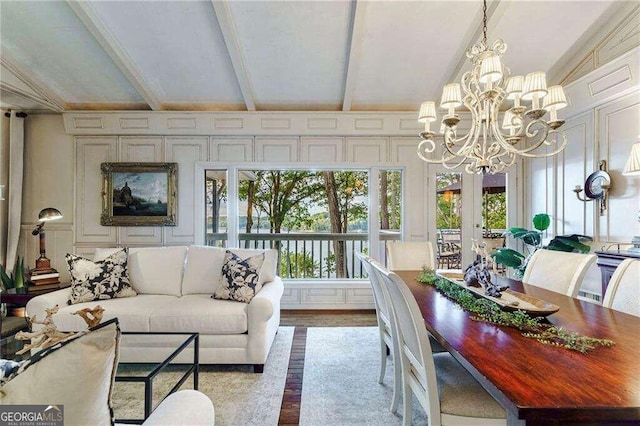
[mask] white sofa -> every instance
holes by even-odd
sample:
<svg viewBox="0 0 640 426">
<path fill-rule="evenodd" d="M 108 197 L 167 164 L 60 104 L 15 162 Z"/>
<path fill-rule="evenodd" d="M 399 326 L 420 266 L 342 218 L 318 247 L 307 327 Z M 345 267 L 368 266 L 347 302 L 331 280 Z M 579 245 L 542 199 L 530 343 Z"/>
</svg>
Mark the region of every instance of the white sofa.
<svg viewBox="0 0 640 426">
<path fill-rule="evenodd" d="M 255 372 L 261 372 L 272 344 L 280 322 L 280 300 L 283 293 L 283 283 L 276 274 L 277 250 L 256 250 L 230 249 L 242 257 L 265 252 L 265 259 L 259 274 L 263 287 L 249 303 L 210 298 L 221 280 L 225 249 L 200 246 L 130 248 L 128 259 L 129 279 L 138 296 L 67 305 L 70 287 L 35 297 L 28 302 L 26 309 L 29 316 L 37 315 L 40 319 L 44 318 L 44 309 L 58 304 L 60 308 L 53 320 L 61 331 L 77 331 L 86 329 L 86 323 L 73 312 L 100 304 L 105 310 L 103 320 L 118 317 L 122 332 L 200 332 L 199 362 L 203 364 L 253 364 Z M 132 336 L 123 340 L 120 349 L 120 360 L 124 362 L 156 362 L 164 359 L 176 345 L 176 336 L 161 335 L 136 337 Z M 118 249 L 96 249 L 94 260 L 104 259 Z M 189 348 L 175 362 L 189 362 L 193 360 L 193 353 Z"/>
</svg>

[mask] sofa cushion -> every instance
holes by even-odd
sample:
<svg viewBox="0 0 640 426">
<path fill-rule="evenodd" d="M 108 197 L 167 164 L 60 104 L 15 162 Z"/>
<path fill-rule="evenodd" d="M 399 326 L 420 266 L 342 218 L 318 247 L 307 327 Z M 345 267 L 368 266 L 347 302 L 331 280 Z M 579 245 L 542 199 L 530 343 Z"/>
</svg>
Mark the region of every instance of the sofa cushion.
<svg viewBox="0 0 640 426">
<path fill-rule="evenodd" d="M 77 304 L 69 306 L 61 306 L 58 312 L 54 317 L 54 320 L 59 329 L 63 331 L 79 331 L 87 328 L 86 324 L 82 318 L 72 313 L 85 308 L 93 308 L 98 305 L 104 307 L 103 322 L 113 318 L 118 318 L 122 330 L 126 332 L 146 332 L 150 331 L 149 319 L 153 312 L 161 312 L 175 303 L 179 298 L 174 296 L 162 295 L 149 295 L 139 294 L 138 296 L 130 298 L 103 300 Z"/>
<path fill-rule="evenodd" d="M 159 294 L 181 296 L 181 285 L 187 251 L 187 246 L 178 246 L 174 247 L 153 247 L 129 248 L 129 275 L 132 286 L 139 294 Z M 99 259 L 108 255 L 115 249 L 96 249 L 94 259 Z"/>
<path fill-rule="evenodd" d="M 210 334 L 214 335 L 247 333 L 248 328 L 247 311 L 249 305 L 232 301 L 212 299 L 208 294 L 196 294 L 182 296 L 169 305 L 152 313 L 150 319 L 150 331 L 157 332 L 192 332 L 197 331 L 202 335 Z"/>
<path fill-rule="evenodd" d="M 113 425 L 113 412 L 111 406 L 111 395 L 118 358 L 118 346 L 120 335 L 117 320 L 96 327 L 93 331 L 73 337 L 35 354 L 21 366 L 21 371 L 0 389 L 0 405 L 28 404 L 43 405 L 56 418 L 63 407 L 64 425 Z M 40 422 L 34 424 L 45 424 Z"/>
<path fill-rule="evenodd" d="M 195 294 L 213 294 L 220 283 L 222 266 L 224 261 L 225 249 L 216 247 L 200 246 L 193 245 L 189 247 L 187 255 L 187 262 L 182 285 L 182 295 Z"/>
<path fill-rule="evenodd" d="M 120 249 L 99 261 L 93 261 L 71 253 L 65 256 L 71 278 L 72 288 L 68 303 L 73 304 L 95 300 L 100 300 L 134 296 L 137 294 L 130 284 L 127 270 L 128 258 L 127 249 Z"/>
<path fill-rule="evenodd" d="M 204 293 L 213 294 L 221 284 L 222 274 L 222 266 L 224 261 L 225 249 L 216 247 L 202 246 L 191 245 L 188 251 L 186 268 L 183 280 L 182 291 L 182 295 L 191 294 L 202 294 Z M 277 254 L 277 250 L 273 249 L 241 249 L 233 248 L 228 250 L 236 254 L 244 259 L 258 254 L 265 253 L 265 258 L 260 270 L 258 282 L 261 285 L 274 280 L 276 275 Z"/>
<path fill-rule="evenodd" d="M 222 284 L 218 287 L 213 295 L 214 298 L 218 299 L 235 300 L 240 302 L 249 303 L 260 290 L 262 286 L 258 284 L 259 276 L 259 271 L 263 264 L 265 255 L 263 253 L 244 259 L 228 250 L 225 252 L 225 259 L 222 269 Z"/>
</svg>

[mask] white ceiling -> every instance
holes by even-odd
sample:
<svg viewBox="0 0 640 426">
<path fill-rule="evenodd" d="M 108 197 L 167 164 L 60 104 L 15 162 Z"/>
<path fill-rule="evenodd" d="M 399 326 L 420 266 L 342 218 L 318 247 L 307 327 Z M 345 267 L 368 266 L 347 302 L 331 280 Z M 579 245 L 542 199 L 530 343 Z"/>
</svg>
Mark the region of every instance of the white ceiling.
<svg viewBox="0 0 640 426">
<path fill-rule="evenodd" d="M 469 65 L 463 53 L 481 36 L 482 2 L 478 0 L 418 1 L 274 1 L 217 0 L 213 1 L 0 1 L 1 107 L 34 110 L 130 109 L 157 110 L 416 111 L 423 100 L 439 98 L 442 84 L 459 79 Z M 566 68 L 565 62 L 594 47 L 589 35 L 614 24 L 608 19 L 630 3 L 622 1 L 586 0 L 543 1 L 505 0 L 489 2 L 489 42 L 500 37 L 510 46 L 503 60 L 517 75 L 539 70 L 550 72 L 549 83 L 558 83 L 565 75 L 553 75 Z M 6 83 L 12 77 L 7 70 L 20 77 L 21 82 Z"/>
</svg>

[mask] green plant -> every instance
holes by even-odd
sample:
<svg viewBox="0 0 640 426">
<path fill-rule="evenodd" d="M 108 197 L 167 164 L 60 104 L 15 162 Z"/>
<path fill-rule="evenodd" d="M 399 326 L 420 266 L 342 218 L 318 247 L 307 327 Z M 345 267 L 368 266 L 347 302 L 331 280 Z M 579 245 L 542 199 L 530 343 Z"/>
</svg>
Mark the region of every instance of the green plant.
<svg viewBox="0 0 640 426">
<path fill-rule="evenodd" d="M 447 297 L 459 304 L 462 308 L 470 313 L 470 318 L 475 321 L 482 321 L 501 326 L 511 327 L 520 331 L 523 336 L 535 339 L 544 344 L 562 347 L 585 354 L 598 347 L 610 347 L 615 343 L 608 339 L 602 339 L 585 336 L 567 330 L 561 327 L 556 327 L 550 324 L 542 317 L 533 317 L 521 310 L 510 312 L 502 310 L 498 304 L 490 300 L 476 297 L 472 292 L 452 282 L 436 276 L 430 270 L 424 269 L 422 274 L 418 277 L 418 281 L 433 286 Z"/>
<path fill-rule="evenodd" d="M 5 289 L 9 289 L 14 288 L 18 291 L 22 291 L 25 286 L 26 282 L 24 274 L 24 259 L 17 255 L 15 265 L 13 271 L 8 275 L 4 266 L 0 264 L 0 278 Z"/>
<path fill-rule="evenodd" d="M 521 240 L 524 244 L 527 251 L 526 255 L 509 248 L 499 248 L 496 252 L 491 255 L 496 263 L 504 265 L 515 269 L 516 275 L 521 278 L 523 275 L 529 260 L 535 251 L 541 248 L 552 250 L 567 252 L 574 252 L 589 253 L 590 247 L 583 242 L 586 241 L 593 241 L 591 237 L 577 234 L 558 236 L 554 237 L 545 247 L 542 243 L 542 233 L 549 228 L 551 221 L 549 215 L 545 214 L 536 214 L 532 220 L 535 230 L 528 230 L 524 228 L 513 227 L 503 234 L 503 236 Z"/>
</svg>

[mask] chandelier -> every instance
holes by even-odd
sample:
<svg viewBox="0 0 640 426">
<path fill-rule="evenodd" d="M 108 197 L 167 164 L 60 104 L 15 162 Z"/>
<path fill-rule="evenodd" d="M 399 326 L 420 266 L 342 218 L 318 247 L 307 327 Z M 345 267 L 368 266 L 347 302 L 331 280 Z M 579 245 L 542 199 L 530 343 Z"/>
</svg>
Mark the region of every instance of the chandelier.
<svg viewBox="0 0 640 426">
<path fill-rule="evenodd" d="M 567 100 L 561 85 L 547 87 L 545 72 L 532 72 L 525 76 L 511 76 L 511 72 L 500 60 L 508 47 L 500 38 L 489 48 L 487 42 L 487 2 L 484 0 L 483 13 L 483 39 L 468 50 L 466 54 L 474 67 L 462 75 L 461 84 L 453 83 L 444 86 L 440 106 L 446 110 L 439 133 L 431 132 L 430 125 L 437 119 L 435 102 L 429 101 L 421 103 L 418 121 L 425 124 L 425 130 L 419 134 L 422 139 L 418 147 L 418 156 L 426 162 L 443 164 L 446 169 L 454 169 L 466 163 L 465 170 L 469 173 L 497 173 L 512 165 L 518 156 L 533 158 L 549 157 L 561 152 L 567 144 L 566 134 L 557 130 L 564 124 L 564 120 L 558 120 L 557 111 L 567 106 Z M 463 106 L 470 112 L 470 122 L 462 121 L 463 127 L 471 126 L 466 134 L 461 135 L 458 128 L 461 118 L 455 113 L 455 109 Z M 436 153 L 436 140 L 440 140 L 441 152 Z M 544 119 L 549 111 L 549 120 Z"/>
</svg>

